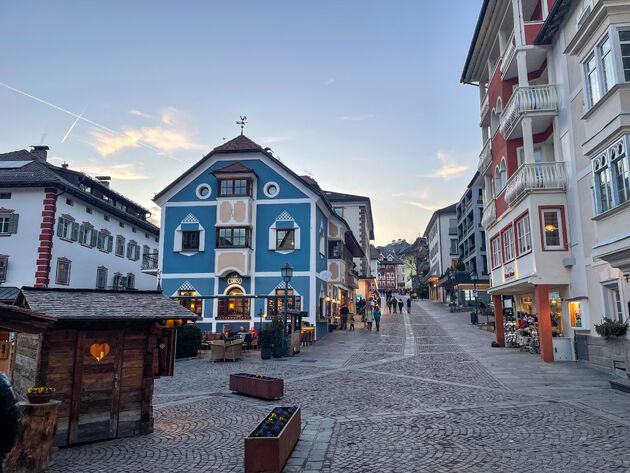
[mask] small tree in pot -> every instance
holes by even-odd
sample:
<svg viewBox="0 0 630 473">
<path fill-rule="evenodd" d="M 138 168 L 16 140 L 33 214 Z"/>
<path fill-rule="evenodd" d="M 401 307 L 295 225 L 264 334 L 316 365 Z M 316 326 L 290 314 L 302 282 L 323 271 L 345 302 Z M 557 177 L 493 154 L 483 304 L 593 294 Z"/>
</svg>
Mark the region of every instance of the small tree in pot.
<svg viewBox="0 0 630 473">
<path fill-rule="evenodd" d="M 264 328 L 259 331 L 258 336 L 258 342 L 261 349 L 261 359 L 269 359 L 272 357 L 273 337 L 273 333 L 271 328 Z"/>
<path fill-rule="evenodd" d="M 273 342 L 272 341 L 273 347 L 272 349 L 273 353 L 273 357 L 278 358 L 283 357 L 283 346 L 284 324 L 283 320 L 279 315 L 273 318 L 271 327 Z"/>
<path fill-rule="evenodd" d="M 177 333 L 176 358 L 184 358 L 197 356 L 198 350 L 201 345 L 202 335 L 200 328 L 192 324 L 188 324 L 178 328 Z"/>
</svg>

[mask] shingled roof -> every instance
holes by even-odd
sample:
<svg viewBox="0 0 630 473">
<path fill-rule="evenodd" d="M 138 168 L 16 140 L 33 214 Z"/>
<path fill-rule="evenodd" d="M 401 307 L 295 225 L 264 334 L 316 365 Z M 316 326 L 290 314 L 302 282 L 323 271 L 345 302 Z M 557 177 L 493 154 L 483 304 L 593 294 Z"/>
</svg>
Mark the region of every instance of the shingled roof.
<svg viewBox="0 0 630 473">
<path fill-rule="evenodd" d="M 239 162 L 236 162 L 215 170 L 214 169 L 213 174 L 230 173 L 253 173 L 254 171 L 250 168 L 246 166 Z"/>
<path fill-rule="evenodd" d="M 261 151 L 263 148 L 259 145 L 244 135 L 241 134 L 235 138 L 221 145 L 214 148 L 212 152 L 240 152 L 257 151 Z"/>
<path fill-rule="evenodd" d="M 118 291 L 90 289 L 43 288 L 22 287 L 22 297 L 30 310 L 40 312 L 57 319 L 72 320 L 99 320 L 178 319 L 199 319 L 197 315 L 163 294 L 159 291 Z"/>
<path fill-rule="evenodd" d="M 111 196 L 116 200 L 141 213 L 150 213 L 147 209 L 95 179 L 79 171 L 52 165 L 28 150 L 24 149 L 0 154 L 0 187 L 44 187 L 49 186 L 59 188 L 105 211 L 129 221 L 146 231 L 158 234 L 159 230 L 156 226 L 149 222 L 112 205 L 96 194 L 83 190 L 81 184 L 86 184 L 94 190 Z"/>
</svg>

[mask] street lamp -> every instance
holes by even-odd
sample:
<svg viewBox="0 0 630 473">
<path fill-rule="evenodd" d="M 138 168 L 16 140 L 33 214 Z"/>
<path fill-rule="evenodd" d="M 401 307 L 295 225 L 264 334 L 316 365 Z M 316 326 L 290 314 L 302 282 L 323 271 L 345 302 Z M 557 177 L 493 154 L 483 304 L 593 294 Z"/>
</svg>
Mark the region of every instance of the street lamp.
<svg viewBox="0 0 630 473">
<path fill-rule="evenodd" d="M 477 285 L 478 276 L 475 270 L 474 270 L 470 273 L 470 277 L 474 284 L 474 288 L 475 304 L 475 312 L 474 323 L 476 324 L 477 320 L 478 304 L 478 297 L 477 288 L 476 283 Z"/>
<path fill-rule="evenodd" d="M 284 324 L 283 328 L 284 332 L 283 337 L 283 353 L 285 356 L 288 354 L 287 331 L 288 304 L 288 297 L 289 283 L 292 277 L 293 273 L 293 267 L 287 262 L 282 266 L 281 270 L 281 274 L 282 278 L 285 283 L 284 304 Z"/>
</svg>

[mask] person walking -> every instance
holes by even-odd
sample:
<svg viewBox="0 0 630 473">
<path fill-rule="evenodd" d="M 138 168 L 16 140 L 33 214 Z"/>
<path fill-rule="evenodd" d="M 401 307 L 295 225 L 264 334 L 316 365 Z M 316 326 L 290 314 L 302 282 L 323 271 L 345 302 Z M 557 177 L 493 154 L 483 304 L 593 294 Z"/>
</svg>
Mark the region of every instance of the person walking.
<svg viewBox="0 0 630 473">
<path fill-rule="evenodd" d="M 370 308 L 366 310 L 366 314 L 365 319 L 367 328 L 370 332 L 372 330 L 372 326 L 374 319 L 374 311 L 372 307 L 370 307 Z"/>
<path fill-rule="evenodd" d="M 404 303 L 402 299 L 403 298 L 401 298 L 398 303 L 399 313 L 401 314 L 403 313 L 403 309 Z"/>
<path fill-rule="evenodd" d="M 345 330 L 347 329 L 347 323 L 349 311 L 348 307 L 344 304 L 341 309 L 340 312 L 342 329 Z"/>
<path fill-rule="evenodd" d="M 397 312 L 398 301 L 397 300 L 395 297 L 392 297 L 392 301 L 393 313 L 396 314 Z"/>
<path fill-rule="evenodd" d="M 388 297 L 386 301 L 386 302 L 388 309 L 388 311 L 391 315 L 392 311 L 392 301 L 390 297 Z"/>
<path fill-rule="evenodd" d="M 376 331 L 379 332 L 380 330 L 380 326 L 381 312 L 379 307 L 377 306 L 374 311 L 373 313 L 373 317 L 376 325 Z"/>
<path fill-rule="evenodd" d="M 407 311 L 409 315 L 411 312 L 411 307 L 412 301 L 410 296 L 407 300 Z"/>
<path fill-rule="evenodd" d="M 19 424 L 21 420 L 21 411 L 17 404 L 17 401 L 12 389 L 8 378 L 4 373 L 0 372 L 0 425 L 3 428 L 0 428 L 0 473 L 2 473 L 2 465 L 4 457 L 10 452 L 16 443 Z"/>
</svg>

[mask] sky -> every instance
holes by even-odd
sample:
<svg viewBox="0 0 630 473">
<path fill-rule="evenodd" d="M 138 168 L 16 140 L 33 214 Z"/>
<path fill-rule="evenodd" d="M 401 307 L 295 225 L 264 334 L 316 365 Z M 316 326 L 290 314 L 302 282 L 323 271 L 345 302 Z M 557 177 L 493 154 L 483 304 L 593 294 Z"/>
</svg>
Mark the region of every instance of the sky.
<svg viewBox="0 0 630 473">
<path fill-rule="evenodd" d="M 375 224 L 375 245 L 385 244 L 400 237 L 411 241 L 423 233 L 433 210 L 458 201 L 475 171 L 481 146 L 478 89 L 458 83 L 482 0 L 438 2 L 422 0 L 358 1 L 186 1 L 182 2 L 128 1 L 86 2 L 21 0 L 0 2 L 0 153 L 21 149 L 37 143 L 50 146 L 49 161 L 94 175 L 112 175 L 112 187 L 159 215 L 151 198 L 210 150 L 241 133 L 236 122 L 242 114 L 248 117 L 245 134 L 260 145 L 271 147 L 275 155 L 296 172 L 312 176 L 325 190 L 370 196 Z"/>
</svg>

